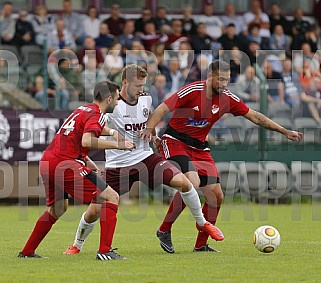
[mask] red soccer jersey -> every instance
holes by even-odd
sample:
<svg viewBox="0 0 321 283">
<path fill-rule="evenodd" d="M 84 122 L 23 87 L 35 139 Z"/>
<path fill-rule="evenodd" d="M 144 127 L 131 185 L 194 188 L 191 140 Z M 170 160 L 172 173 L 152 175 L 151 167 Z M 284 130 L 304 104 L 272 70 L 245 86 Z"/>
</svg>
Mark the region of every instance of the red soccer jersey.
<svg viewBox="0 0 321 283">
<path fill-rule="evenodd" d="M 203 142 L 204 142 L 213 124 L 217 121 L 226 113 L 231 113 L 235 116 L 243 116 L 248 113 L 249 109 L 241 100 L 228 89 L 225 89 L 222 94 L 213 96 L 212 98 L 207 98 L 206 93 L 206 81 L 198 81 L 185 86 L 179 90 L 170 97 L 164 101 L 165 103 L 173 113 L 172 117 L 169 122 L 169 125 L 178 132 L 186 134 Z"/>
<path fill-rule="evenodd" d="M 105 116 L 100 110 L 97 104 L 91 103 L 80 107 L 73 112 L 67 119 L 58 131 L 55 137 L 46 150 L 46 153 L 50 151 L 56 156 L 62 159 L 71 159 L 82 158 L 88 155 L 89 149 L 82 147 L 82 137 L 84 133 L 89 132 L 94 133 L 96 137 L 100 137 L 103 127 L 105 126 L 106 120 Z"/>
</svg>

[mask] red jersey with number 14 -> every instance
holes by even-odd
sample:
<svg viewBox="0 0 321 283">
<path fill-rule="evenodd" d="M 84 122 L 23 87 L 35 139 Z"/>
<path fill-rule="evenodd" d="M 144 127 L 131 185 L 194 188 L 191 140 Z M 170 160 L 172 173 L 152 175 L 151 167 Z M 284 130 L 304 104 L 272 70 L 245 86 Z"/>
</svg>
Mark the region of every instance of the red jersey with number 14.
<svg viewBox="0 0 321 283">
<path fill-rule="evenodd" d="M 216 95 L 211 98 L 206 97 L 206 81 L 198 81 L 185 86 L 179 90 L 166 100 L 164 102 L 173 113 L 172 117 L 169 122 L 169 125 L 178 132 L 186 134 L 203 142 L 204 142 L 213 124 L 217 121 L 226 113 L 231 113 L 235 116 L 243 116 L 248 113 L 249 109 L 242 101 L 227 88 L 219 95 Z"/>
<path fill-rule="evenodd" d="M 56 156 L 62 159 L 71 159 L 82 158 L 88 155 L 89 149 L 82 147 L 82 137 L 84 133 L 89 132 L 94 133 L 95 137 L 99 137 L 105 125 L 106 121 L 105 115 L 101 111 L 97 104 L 92 103 L 81 106 L 72 113 L 67 119 L 58 131 L 55 137 L 51 143 L 46 150 L 46 152 L 50 151 Z"/>
</svg>

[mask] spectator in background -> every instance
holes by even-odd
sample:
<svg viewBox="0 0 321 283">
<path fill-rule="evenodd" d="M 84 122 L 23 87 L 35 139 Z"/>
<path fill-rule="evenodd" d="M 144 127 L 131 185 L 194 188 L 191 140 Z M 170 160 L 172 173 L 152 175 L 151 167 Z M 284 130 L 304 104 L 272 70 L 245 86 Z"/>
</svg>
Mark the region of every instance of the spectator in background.
<svg viewBox="0 0 321 283">
<path fill-rule="evenodd" d="M 279 73 L 273 70 L 273 67 L 271 63 L 267 60 L 266 60 L 262 66 L 262 70 L 264 74 L 267 81 L 268 88 L 267 90 L 269 103 L 273 104 L 274 103 L 285 103 L 284 96 L 284 85 L 282 81 L 282 75 Z"/>
<path fill-rule="evenodd" d="M 19 17 L 16 22 L 15 35 L 15 41 L 18 47 L 20 47 L 24 45 L 30 45 L 35 44 L 35 33 L 33 27 L 31 23 L 28 19 L 28 14 L 27 10 L 23 9 L 22 8 L 19 12 Z"/>
<path fill-rule="evenodd" d="M 226 32 L 226 28 L 231 24 L 234 24 L 236 30 L 235 31 L 236 34 L 238 35 L 246 31 L 246 28 L 243 17 L 236 14 L 236 9 L 234 4 L 230 3 L 228 3 L 225 7 L 225 14 L 221 16 L 221 21 L 222 21 L 224 25 L 224 29 Z"/>
<path fill-rule="evenodd" d="M 166 79 L 167 81 L 167 87 L 169 90 L 169 91 L 171 94 L 175 92 L 180 88 L 182 87 L 186 79 L 180 69 L 180 63 L 177 57 L 172 57 L 169 62 L 168 69 L 169 69 L 169 73 L 164 75 L 167 75 Z"/>
<path fill-rule="evenodd" d="M 286 58 L 283 62 L 282 67 L 282 80 L 284 84 L 285 102 L 289 105 L 291 106 L 294 117 L 298 117 L 300 114 L 300 97 L 302 97 L 302 87 L 300 86 L 298 73 L 293 71 L 292 68 L 292 62 L 290 58 Z"/>
<path fill-rule="evenodd" d="M 13 11 L 13 6 L 12 2 L 8 1 L 4 1 L 2 5 L 2 9 L 0 19 L 1 24 L 0 28 L 1 32 L 1 44 L 4 44 L 15 45 L 14 39 L 15 31 L 15 20 L 12 15 Z"/>
<path fill-rule="evenodd" d="M 256 63 L 260 63 L 264 61 L 259 59 L 262 58 L 259 56 L 263 54 L 258 51 L 261 49 L 259 43 L 255 41 L 250 41 L 246 50 L 246 52 L 252 66 Z"/>
<path fill-rule="evenodd" d="M 77 52 L 77 56 L 79 60 L 79 64 L 80 64 L 84 67 L 87 62 L 89 57 L 93 57 L 96 58 L 97 66 L 99 68 L 103 66 L 104 62 L 104 58 L 102 53 L 100 49 L 96 47 L 96 43 L 94 39 L 92 37 L 88 36 L 87 36 L 84 41 L 83 48 Z"/>
<path fill-rule="evenodd" d="M 151 46 L 156 43 L 160 41 L 161 42 L 167 42 L 168 38 L 168 36 L 167 35 L 163 35 L 159 33 L 157 33 L 155 25 L 152 21 L 145 24 L 145 28 L 144 33 L 140 35 L 142 42 L 146 50 L 149 51 L 151 50 Z"/>
<path fill-rule="evenodd" d="M 114 42 L 105 58 L 104 67 L 106 68 L 106 72 L 108 77 L 111 81 L 114 81 L 114 78 L 118 75 L 116 74 L 120 74 L 124 66 L 124 63 L 121 55 L 122 47 L 120 43 L 118 42 Z"/>
<path fill-rule="evenodd" d="M 110 33 L 108 25 L 105 23 L 101 23 L 99 29 L 99 36 L 95 38 L 96 46 L 96 47 L 101 49 L 102 53 L 106 56 L 110 47 L 111 47 L 115 40 L 115 37 L 111 34 Z"/>
<path fill-rule="evenodd" d="M 167 17 L 167 9 L 165 7 L 159 6 L 158 8 L 157 6 L 156 19 L 155 17 L 156 30 L 159 32 L 161 32 L 163 24 L 164 25 L 171 26 L 171 22 Z"/>
<path fill-rule="evenodd" d="M 49 87 L 45 93 L 44 88 L 44 84 L 43 77 L 41 76 L 36 76 L 35 79 L 35 93 L 34 98 L 38 100 L 42 105 L 44 110 L 48 108 L 48 98 L 54 98 L 56 99 L 56 103 L 57 109 L 65 110 L 68 109 L 69 95 L 64 78 L 60 77 L 58 84 L 56 87 L 56 90 L 50 88 Z"/>
<path fill-rule="evenodd" d="M 77 45 L 82 45 L 85 37 L 86 36 L 83 28 L 83 24 L 81 16 L 76 12 L 73 11 L 72 6 L 72 1 L 70 0 L 63 0 L 63 10 L 62 17 L 65 23 L 65 26 L 68 31 L 72 34 L 73 38 Z"/>
<path fill-rule="evenodd" d="M 218 38 L 222 35 L 222 31 L 224 27 L 223 23 L 219 17 L 213 15 L 214 11 L 213 4 L 209 3 L 206 3 L 204 9 L 204 15 L 200 15 L 197 19 L 198 24 L 199 23 L 204 23 L 206 28 L 206 33 L 214 40 Z"/>
<path fill-rule="evenodd" d="M 231 91 L 237 91 L 239 97 L 246 102 L 255 102 L 259 101 L 260 93 L 259 94 L 260 88 L 260 81 L 258 77 L 256 76 L 254 67 L 250 66 L 247 66 L 244 73 L 241 74 L 237 77 L 235 85 L 230 87 Z"/>
<path fill-rule="evenodd" d="M 155 61 L 155 56 L 150 52 L 146 52 L 146 51 L 143 44 L 142 44 L 140 40 L 135 40 L 132 42 L 132 46 L 131 50 L 127 50 L 125 65 L 132 64 L 136 64 L 140 65 L 140 62 L 143 62 L 147 64 L 156 62 Z"/>
<path fill-rule="evenodd" d="M 243 58 L 243 54 L 240 50 L 238 46 L 233 46 L 232 45 L 231 50 L 220 50 L 220 57 L 224 58 L 224 61 L 229 62 L 230 62 L 230 83 L 234 83 L 240 74 L 241 72 L 241 63 Z"/>
<path fill-rule="evenodd" d="M 190 71 L 186 80 L 186 84 L 191 83 L 197 81 L 204 80 L 207 76 L 207 74 L 209 63 L 210 62 L 208 56 L 205 55 L 205 54 L 202 54 L 198 55 L 195 61 L 195 63 L 192 67 Z"/>
<path fill-rule="evenodd" d="M 293 66 L 295 71 L 299 73 L 301 73 L 303 68 L 303 63 L 308 60 L 310 62 L 311 66 L 310 66 L 313 70 L 315 73 L 320 67 L 320 63 L 315 55 L 316 54 L 311 51 L 311 46 L 307 43 L 303 43 L 300 47 L 301 50 L 296 50 L 292 52 L 293 60 Z"/>
<path fill-rule="evenodd" d="M 74 51 L 76 50 L 76 44 L 72 35 L 65 27 L 63 18 L 58 18 L 56 21 L 56 25 L 54 29 L 51 32 L 48 37 L 48 52 L 49 54 L 56 50 L 61 49 L 68 49 Z"/>
<path fill-rule="evenodd" d="M 217 40 L 221 45 L 224 51 L 225 50 L 232 50 L 233 47 L 236 46 L 241 50 L 244 50 L 245 43 L 243 38 L 236 33 L 236 27 L 234 23 L 231 23 L 227 25 L 225 29 L 225 33 L 220 37 Z"/>
<path fill-rule="evenodd" d="M 290 44 L 288 38 L 284 33 L 284 31 L 282 25 L 276 24 L 273 32 L 269 40 L 269 45 L 272 50 L 284 50 L 289 56 L 290 52 Z"/>
<path fill-rule="evenodd" d="M 303 9 L 299 7 L 295 9 L 294 13 L 294 17 L 291 23 L 292 29 L 292 33 L 293 39 L 291 47 L 292 50 L 296 50 L 300 49 L 301 44 L 304 42 L 304 35 L 306 31 L 308 31 L 310 24 L 309 22 L 303 19 L 304 13 Z"/>
<path fill-rule="evenodd" d="M 191 46 L 188 41 L 181 41 L 179 45 L 179 48 L 177 52 L 175 52 L 179 60 L 180 64 L 180 68 L 184 74 L 185 77 L 187 77 L 188 73 L 189 72 L 194 60 L 195 60 L 194 52 L 191 47 Z"/>
<path fill-rule="evenodd" d="M 170 49 L 174 50 L 178 50 L 181 42 L 190 40 L 188 38 L 188 37 L 183 34 L 183 28 L 182 23 L 180 19 L 174 19 L 173 18 L 171 28 L 172 26 L 172 31 L 168 38 L 166 42 L 166 44 Z"/>
<path fill-rule="evenodd" d="M 305 33 L 304 36 L 304 42 L 309 44 L 312 52 L 315 53 L 317 52 L 318 48 L 318 40 L 320 37 L 320 28 L 318 25 L 312 24 Z"/>
<path fill-rule="evenodd" d="M 84 32 L 86 36 L 92 36 L 93 38 L 97 38 L 99 35 L 100 21 L 98 18 L 98 12 L 96 6 L 92 5 L 87 8 L 87 14 L 83 20 L 83 24 Z"/>
<path fill-rule="evenodd" d="M 182 23 L 183 30 L 183 34 L 189 36 L 196 33 L 196 24 L 192 17 L 192 8 L 191 6 L 187 6 L 183 8 L 183 18 L 181 19 Z"/>
<path fill-rule="evenodd" d="M 122 16 L 121 18 L 121 12 L 119 3 L 116 3 L 116 2 L 111 5 L 111 16 L 105 20 L 103 22 L 107 24 L 110 30 L 110 33 L 114 36 L 118 36 L 123 33 L 123 29 L 125 24 L 125 20 Z"/>
<path fill-rule="evenodd" d="M 133 40 L 138 40 L 141 38 L 137 35 L 135 35 L 135 21 L 131 19 L 127 20 L 126 21 L 124 27 L 123 33 L 119 36 L 118 37 L 118 41 L 122 46 L 122 56 L 125 56 L 126 54 L 126 50 L 128 50 L 131 48 Z"/>
<path fill-rule="evenodd" d="M 48 58 L 47 70 L 48 68 L 49 79 L 48 84 L 50 88 L 55 89 L 61 84 L 61 79 L 65 80 L 66 87 L 69 94 L 69 100 L 72 101 L 77 100 L 78 102 L 80 96 L 82 96 L 82 90 L 81 86 L 79 73 L 81 72 L 81 68 L 78 60 L 76 54 L 72 51 L 66 48 L 52 52 Z"/>
<path fill-rule="evenodd" d="M 262 49 L 266 49 L 268 48 L 263 48 L 264 43 L 263 40 L 262 36 L 260 34 L 260 25 L 256 23 L 253 23 L 248 26 L 248 33 L 246 37 L 246 40 L 249 42 L 254 41 L 260 44 L 260 48 Z M 265 47 L 267 47 L 266 45 Z"/>
<path fill-rule="evenodd" d="M 258 24 L 259 26 L 259 36 L 260 36 L 267 39 L 271 36 L 270 29 L 270 24 L 268 15 L 262 11 L 261 6 L 260 0 L 252 0 L 251 5 L 251 10 L 243 15 L 245 23 L 248 27 L 248 29 L 251 24 Z"/>
<path fill-rule="evenodd" d="M 212 42 L 213 42 L 211 37 L 207 34 L 206 29 L 206 27 L 204 23 L 198 23 L 197 26 L 197 33 L 191 36 L 191 45 L 196 54 L 200 54 L 202 50 L 211 50 Z"/>
<path fill-rule="evenodd" d="M 97 63 L 95 59 L 96 58 L 88 58 L 88 61 L 87 61 L 84 69 L 81 74 L 81 81 L 83 85 L 85 97 L 85 101 L 89 102 L 93 101 L 95 85 L 100 82 L 107 79 L 107 76 L 103 69 L 98 69 L 97 67 Z"/>
<path fill-rule="evenodd" d="M 35 14 L 31 21 L 35 32 L 36 37 L 35 40 L 38 45 L 43 46 L 44 42 L 48 37 L 48 33 L 49 35 L 55 27 L 55 17 L 51 16 L 47 14 L 47 7 L 44 5 L 37 5 L 35 9 Z"/>
<path fill-rule="evenodd" d="M 34 94 L 34 98 L 40 102 L 44 111 L 45 110 L 48 108 L 48 98 L 53 97 L 55 96 L 55 92 L 54 89 L 50 88 L 47 89 L 47 93 L 45 93 L 44 88 L 44 81 L 42 76 L 38 75 L 35 78 L 34 84 L 34 88 L 32 91 Z"/>
<path fill-rule="evenodd" d="M 320 71 L 315 69 L 311 68 L 311 61 L 306 59 L 303 63 L 303 67 L 302 71 L 299 76 L 299 80 L 302 91 L 300 95 L 303 111 L 303 117 L 312 117 L 317 123 L 321 125 L 320 111 L 321 107 L 321 101 L 320 94 L 321 86 Z"/>
<path fill-rule="evenodd" d="M 146 7 L 144 8 L 143 8 L 141 13 L 141 17 L 136 20 L 135 23 L 135 32 L 138 36 L 143 33 L 144 33 L 144 28 L 146 23 L 151 21 L 154 22 L 154 23 L 156 27 L 156 22 L 152 15 L 152 13 L 150 9 Z"/>
<path fill-rule="evenodd" d="M 153 87 L 151 87 L 149 92 L 152 97 L 152 105 L 155 110 L 157 106 L 163 102 L 166 96 L 169 92 L 169 90 L 167 87 L 167 83 L 166 76 L 162 74 L 158 74 L 156 77 L 156 79 L 153 85 Z"/>
<path fill-rule="evenodd" d="M 271 12 L 269 16 L 270 26 L 270 31 L 271 35 L 274 31 L 275 30 L 275 26 L 280 25 L 281 25 L 283 29 L 285 34 L 290 35 L 292 35 L 291 26 L 290 20 L 289 22 L 284 15 L 282 15 L 280 6 L 276 3 L 273 3 L 271 6 Z"/>
<path fill-rule="evenodd" d="M 157 60 L 158 64 L 164 64 L 165 58 L 165 50 L 166 48 L 164 43 L 162 42 L 158 42 L 154 44 L 153 44 L 151 48 L 151 51 L 155 56 Z"/>
</svg>

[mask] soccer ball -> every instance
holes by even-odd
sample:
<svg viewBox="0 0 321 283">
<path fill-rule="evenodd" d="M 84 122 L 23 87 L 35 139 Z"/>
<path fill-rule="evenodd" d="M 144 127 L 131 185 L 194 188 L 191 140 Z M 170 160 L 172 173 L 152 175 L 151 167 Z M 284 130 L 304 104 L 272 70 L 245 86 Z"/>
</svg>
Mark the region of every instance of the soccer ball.
<svg viewBox="0 0 321 283">
<path fill-rule="evenodd" d="M 256 229 L 253 235 L 253 243 L 258 250 L 264 253 L 270 253 L 274 251 L 280 244 L 281 238 L 279 233 L 277 229 L 272 226 L 264 225 Z"/>
</svg>

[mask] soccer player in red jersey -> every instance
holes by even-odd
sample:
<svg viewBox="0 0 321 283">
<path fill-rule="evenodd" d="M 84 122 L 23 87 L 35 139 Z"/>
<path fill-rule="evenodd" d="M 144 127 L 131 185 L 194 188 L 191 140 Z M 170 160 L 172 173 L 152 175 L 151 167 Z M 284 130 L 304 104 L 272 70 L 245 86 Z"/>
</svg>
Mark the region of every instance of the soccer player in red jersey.
<svg viewBox="0 0 321 283">
<path fill-rule="evenodd" d="M 206 139 L 209 132 L 214 123 L 220 119 L 226 113 L 231 113 L 235 116 L 243 116 L 255 124 L 280 133 L 286 136 L 289 140 L 302 141 L 303 133 L 285 129 L 262 114 L 249 108 L 235 95 L 226 87 L 230 78 L 230 64 L 220 60 L 210 63 L 207 80 L 195 82 L 183 87 L 158 106 L 148 121 L 147 126 L 140 138 L 151 140 L 152 132 L 165 115 L 173 111 L 172 116 L 162 137 L 160 148 L 163 157 L 177 164 L 195 187 L 201 189 L 206 200 L 202 210 L 206 219 L 214 226 L 224 197 L 220 186 L 218 172 L 210 153 Z M 162 248 L 164 241 L 168 245 L 173 247 L 170 235 L 172 225 L 184 208 L 185 204 L 179 194 L 175 194 L 164 220 L 157 232 Z M 208 235 L 200 230 L 193 251 L 216 251 L 207 244 Z"/>
<path fill-rule="evenodd" d="M 119 196 L 112 188 L 95 173 L 98 168 L 88 156 L 89 149 L 109 149 L 113 148 L 127 150 L 131 150 L 135 147 L 134 143 L 127 141 L 107 141 L 99 138 L 100 135 L 109 135 L 110 129 L 105 127 L 106 122 L 105 113 L 111 113 L 118 102 L 120 86 L 110 81 L 105 81 L 97 84 L 94 90 L 94 102 L 80 107 L 73 112 L 63 124 L 56 134 L 54 138 L 45 151 L 40 163 L 40 171 L 44 184 L 46 195 L 46 201 L 48 208 L 38 220 L 25 246 L 18 256 L 22 258 L 41 258 L 41 256 L 35 253 L 36 249 L 50 230 L 52 226 L 66 210 L 68 205 L 68 200 L 64 198 L 68 193 L 78 201 L 83 203 L 87 203 L 93 200 L 95 205 L 101 207 L 101 211 L 100 224 L 101 228 L 99 249 L 97 253 L 97 260 L 107 260 L 109 257 L 117 255 L 111 247 L 113 237 L 116 224 Z M 109 226 L 107 230 L 107 222 Z"/>
<path fill-rule="evenodd" d="M 127 140 L 133 141 L 136 145 L 135 150 L 131 152 L 127 152 L 116 150 L 105 150 L 106 154 L 105 177 L 111 187 L 121 195 L 128 192 L 131 188 L 134 182 L 141 181 L 151 189 L 159 185 L 164 184 L 176 188 L 181 191 L 180 194 L 197 222 L 200 230 L 206 230 L 213 239 L 220 241 L 225 238 L 219 229 L 206 221 L 203 215 L 199 197 L 191 182 L 171 163 L 162 159 L 159 155 L 155 154 L 149 144 L 149 141 L 145 141 L 140 138 L 140 133 L 146 126 L 152 104 L 152 99 L 143 89 L 146 83 L 147 73 L 143 68 L 134 64 L 125 66 L 122 75 L 122 87 L 118 104 L 112 113 L 107 114 L 107 122 L 108 126 L 118 131 Z M 84 213 L 80 221 L 76 234 L 74 244 L 67 249 L 63 254 L 78 254 L 81 250 L 86 239 L 93 229 L 100 214 L 97 206 L 93 208 L 91 204 L 88 210 Z M 173 252 L 172 247 L 164 244 L 162 247 L 169 253 Z"/>
</svg>

